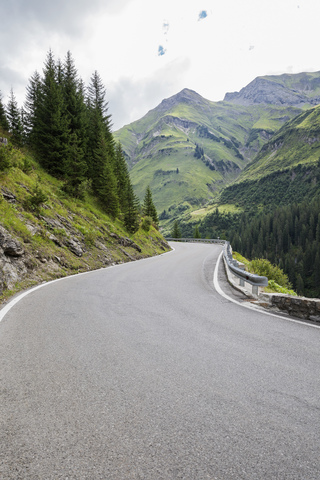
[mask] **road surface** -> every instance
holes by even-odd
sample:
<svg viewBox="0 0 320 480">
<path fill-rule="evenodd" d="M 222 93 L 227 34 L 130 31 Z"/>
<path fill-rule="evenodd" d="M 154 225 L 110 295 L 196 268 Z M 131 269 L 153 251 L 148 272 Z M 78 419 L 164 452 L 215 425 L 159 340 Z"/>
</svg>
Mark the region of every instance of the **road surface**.
<svg viewBox="0 0 320 480">
<path fill-rule="evenodd" d="M 0 478 L 4 480 L 123 480 L 192 480 L 320 480 L 320 357 L 319 352 L 320 330 L 303 323 L 295 323 L 242 307 L 219 295 L 213 284 L 213 273 L 222 247 L 217 245 L 174 243 L 175 251 L 158 257 L 121 265 L 57 281 L 31 292 L 7 312 L 0 324 Z M 225 279 L 221 263 L 218 277 L 220 286 L 229 296 L 233 294 Z M 236 295 L 238 302 L 247 303 L 240 293 Z"/>
</svg>

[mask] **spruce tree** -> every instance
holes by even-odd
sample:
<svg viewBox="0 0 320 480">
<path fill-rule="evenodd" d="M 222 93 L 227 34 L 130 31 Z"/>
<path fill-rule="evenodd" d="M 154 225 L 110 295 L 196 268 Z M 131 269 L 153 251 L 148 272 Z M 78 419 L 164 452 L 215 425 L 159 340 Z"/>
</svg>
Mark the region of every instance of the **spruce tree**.
<svg viewBox="0 0 320 480">
<path fill-rule="evenodd" d="M 125 226 L 129 233 L 135 233 L 139 228 L 139 215 L 140 205 L 138 199 L 134 193 L 133 188 L 131 182 L 129 182 L 126 189 L 126 198 L 125 205 L 123 213 L 124 213 L 124 222 Z"/>
<path fill-rule="evenodd" d="M 41 86 L 41 100 L 39 104 L 39 114 L 37 122 L 38 126 L 37 130 L 36 147 L 41 163 L 46 170 L 53 175 L 63 177 L 66 169 L 65 159 L 68 152 L 69 120 L 65 114 L 65 107 L 62 90 L 61 81 L 61 72 L 59 72 L 54 60 L 53 54 L 50 50 L 47 56 L 44 69 L 44 75 Z"/>
<path fill-rule="evenodd" d="M 94 163 L 100 174 L 95 176 L 94 190 L 107 213 L 114 218 L 118 216 L 119 212 L 119 204 L 117 192 L 117 185 L 115 177 L 105 144 L 105 140 L 102 136 L 94 152 Z"/>
<path fill-rule="evenodd" d="M 120 142 L 116 145 L 115 154 L 115 166 L 114 170 L 116 178 L 117 184 L 117 192 L 119 200 L 119 204 L 121 212 L 125 212 L 128 200 L 128 194 L 127 196 L 129 185 L 131 182 L 126 161 L 125 160 Z"/>
<path fill-rule="evenodd" d="M 11 89 L 9 101 L 7 107 L 7 115 L 9 126 L 9 130 L 15 143 L 20 147 L 23 143 L 23 128 L 22 124 L 21 115 L 15 96 L 12 89 Z"/>
<path fill-rule="evenodd" d="M 154 204 L 152 198 L 152 193 L 149 185 L 146 190 L 143 205 L 143 214 L 146 216 L 150 216 L 152 219 L 155 225 L 157 226 L 159 222 L 157 212 Z"/>
<path fill-rule="evenodd" d="M 107 113 L 107 103 L 105 99 L 106 91 L 98 72 L 95 71 L 90 80 L 88 91 L 87 107 L 88 125 L 88 129 L 87 133 L 88 139 L 88 147 L 87 151 L 88 171 L 89 175 L 92 180 L 92 187 L 94 192 L 97 193 L 97 186 L 100 182 L 99 178 L 102 174 L 104 167 L 103 162 L 107 158 L 112 165 L 112 168 L 114 164 L 114 145 L 110 129 L 110 117 Z M 101 152 L 102 144 L 104 148 L 103 156 L 97 155 L 97 149 Z"/>
<path fill-rule="evenodd" d="M 31 146 L 35 146 L 36 142 L 37 130 L 39 126 L 38 121 L 40 98 L 41 100 L 41 80 L 40 75 L 36 70 L 29 80 L 29 84 L 26 89 L 26 98 L 24 106 L 25 113 L 24 120 L 24 129 L 26 133 L 27 141 Z"/>
<path fill-rule="evenodd" d="M 84 184 L 86 179 L 87 167 L 86 163 L 84 160 L 84 154 L 77 136 L 74 132 L 70 137 L 66 156 L 67 160 L 65 175 L 66 179 L 63 189 L 70 195 L 77 198 L 84 199 Z"/>
<path fill-rule="evenodd" d="M 181 232 L 178 221 L 176 220 L 175 220 L 171 234 L 171 237 L 175 239 L 181 238 Z"/>
<path fill-rule="evenodd" d="M 68 51 L 64 65 L 62 75 L 62 93 L 64 101 L 65 114 L 68 123 L 69 133 L 68 147 L 65 159 L 65 169 L 67 177 L 66 189 L 73 195 L 78 197 L 83 195 L 83 184 L 88 168 L 85 158 L 86 140 L 85 106 L 82 83 L 80 82 L 71 53 Z"/>
<path fill-rule="evenodd" d="M 0 125 L 4 130 L 9 131 L 9 125 L 8 120 L 6 114 L 6 110 L 2 100 L 2 95 L 0 91 Z"/>
<path fill-rule="evenodd" d="M 194 230 L 194 238 L 199 239 L 201 238 L 201 235 L 200 234 L 198 225 L 197 224 Z"/>
</svg>

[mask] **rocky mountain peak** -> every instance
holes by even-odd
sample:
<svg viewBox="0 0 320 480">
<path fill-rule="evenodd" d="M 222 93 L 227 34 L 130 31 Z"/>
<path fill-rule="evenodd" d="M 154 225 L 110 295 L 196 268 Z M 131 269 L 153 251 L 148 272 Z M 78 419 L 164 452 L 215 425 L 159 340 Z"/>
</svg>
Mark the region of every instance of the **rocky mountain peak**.
<svg viewBox="0 0 320 480">
<path fill-rule="evenodd" d="M 313 74 L 306 73 L 294 75 L 285 74 L 280 76 L 272 76 L 258 77 L 251 82 L 245 87 L 238 92 L 227 93 L 223 101 L 241 105 L 268 104 L 281 106 L 286 105 L 301 107 L 305 104 L 316 105 L 320 103 L 320 71 Z"/>
<path fill-rule="evenodd" d="M 169 110 L 180 103 L 184 103 L 188 105 L 195 104 L 203 104 L 204 99 L 199 94 L 192 90 L 187 88 L 185 88 L 178 93 L 168 98 L 163 100 L 158 107 L 161 111 Z"/>
</svg>

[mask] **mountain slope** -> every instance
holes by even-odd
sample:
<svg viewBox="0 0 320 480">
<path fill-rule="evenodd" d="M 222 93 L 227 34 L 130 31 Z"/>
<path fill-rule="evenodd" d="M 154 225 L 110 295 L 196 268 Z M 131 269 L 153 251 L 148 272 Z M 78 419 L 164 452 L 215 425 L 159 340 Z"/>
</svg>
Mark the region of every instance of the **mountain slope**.
<svg viewBox="0 0 320 480">
<path fill-rule="evenodd" d="M 137 194 L 141 199 L 148 184 L 152 188 L 154 201 L 163 223 L 168 217 L 173 218 L 180 215 L 182 211 L 191 211 L 207 202 L 228 183 L 234 181 L 243 169 L 255 156 L 263 144 L 288 120 L 299 114 L 302 110 L 291 106 L 257 105 L 245 106 L 224 102 L 212 102 L 202 97 L 192 90 L 184 89 L 180 93 L 162 101 L 160 105 L 146 114 L 143 118 L 115 132 L 115 138 L 121 141 L 131 170 L 130 175 Z"/>
<path fill-rule="evenodd" d="M 270 76 L 258 77 L 245 87 L 238 92 L 228 93 L 225 96 L 224 101 L 240 105 L 269 104 L 281 106 L 285 104 L 297 107 L 304 108 L 305 105 L 310 106 L 320 104 L 320 72 L 313 73 L 286 74 L 275 76 Z"/>
<path fill-rule="evenodd" d="M 320 192 L 320 105 L 302 113 L 284 126 L 264 145 L 255 159 L 243 171 L 235 183 L 224 190 L 221 195 L 221 202 L 238 203 L 254 202 L 258 204 L 267 203 L 281 204 L 301 201 L 307 198 L 311 199 Z"/>
<path fill-rule="evenodd" d="M 63 182 L 52 177 L 41 168 L 26 149 L 22 152 L 9 143 L 6 147 L 0 143 L 0 303 L 18 291 L 39 283 L 72 274 L 100 268 L 161 253 L 169 248 L 160 233 L 151 226 L 150 231 L 146 232 L 141 227 L 135 234 L 129 235 L 120 220 L 112 220 L 101 208 L 96 198 L 88 193 L 84 201 L 77 200 L 66 195 L 62 190 Z M 0 137 L 7 136 L 0 127 Z"/>
</svg>

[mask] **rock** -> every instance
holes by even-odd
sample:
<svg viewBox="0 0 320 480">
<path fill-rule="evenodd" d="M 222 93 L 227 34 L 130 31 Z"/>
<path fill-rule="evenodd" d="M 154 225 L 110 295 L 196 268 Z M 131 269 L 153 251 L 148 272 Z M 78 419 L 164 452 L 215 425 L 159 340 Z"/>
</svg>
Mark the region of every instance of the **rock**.
<svg viewBox="0 0 320 480">
<path fill-rule="evenodd" d="M 37 234 L 40 230 L 40 228 L 38 226 L 28 222 L 25 222 L 25 225 L 28 230 L 31 234 L 33 236 Z M 24 217 L 23 220 L 25 221 Z"/>
<path fill-rule="evenodd" d="M 284 104 L 302 108 L 304 104 L 316 105 L 320 103 L 320 98 L 315 89 L 314 96 L 308 95 L 303 88 L 291 88 L 277 81 L 277 77 L 272 78 L 264 77 L 257 77 L 245 87 L 238 92 L 227 93 L 224 98 L 225 102 L 242 105 L 269 104 L 283 106 Z M 308 83 L 307 78 L 305 81 Z"/>
<path fill-rule="evenodd" d="M 41 216 L 40 218 L 51 228 L 54 229 L 59 229 L 65 231 L 64 225 L 59 221 L 59 220 L 48 217 Z"/>
<path fill-rule="evenodd" d="M 0 144 L 5 145 L 9 144 L 8 143 L 8 142 L 7 138 L 3 137 L 0 137 Z"/>
<path fill-rule="evenodd" d="M 4 187 L 1 188 L 2 195 L 5 200 L 10 203 L 15 203 L 16 201 L 16 196 L 14 194 Z"/>
<path fill-rule="evenodd" d="M 19 257 L 23 255 L 24 254 L 24 250 L 20 242 L 14 239 L 13 238 L 6 229 L 1 226 L 0 227 L 0 247 L 2 248 L 4 255 L 15 257 Z"/>
<path fill-rule="evenodd" d="M 142 250 L 140 246 L 127 237 L 121 237 L 118 235 L 114 233 L 110 233 L 110 235 L 111 237 L 116 239 L 121 246 L 127 247 L 131 247 L 135 249 L 140 253 Z"/>
<path fill-rule="evenodd" d="M 125 247 L 131 247 L 135 249 L 140 253 L 142 251 L 140 247 L 132 240 L 127 237 L 119 237 L 119 244 Z"/>
<path fill-rule="evenodd" d="M 50 240 L 54 242 L 54 243 L 60 247 L 62 247 L 63 246 L 59 239 L 54 235 L 53 234 L 49 234 L 48 236 Z"/>
<path fill-rule="evenodd" d="M 66 239 L 64 243 L 69 249 L 70 251 L 79 257 L 83 256 L 84 250 L 80 244 L 76 239 Z"/>
</svg>

